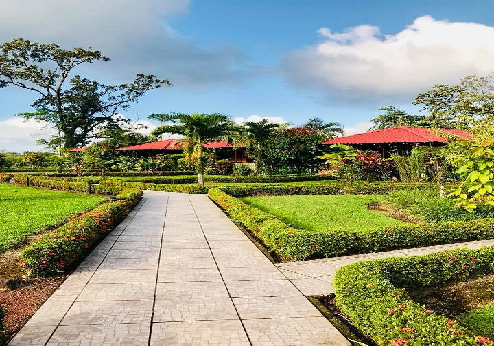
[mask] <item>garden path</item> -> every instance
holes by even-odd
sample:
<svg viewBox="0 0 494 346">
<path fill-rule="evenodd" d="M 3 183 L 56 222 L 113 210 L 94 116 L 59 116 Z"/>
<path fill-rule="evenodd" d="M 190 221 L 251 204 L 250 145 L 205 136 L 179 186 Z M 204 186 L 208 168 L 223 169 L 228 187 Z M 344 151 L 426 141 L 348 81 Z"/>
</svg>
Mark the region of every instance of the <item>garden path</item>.
<svg viewBox="0 0 494 346">
<path fill-rule="evenodd" d="M 38 311 L 14 338 L 9 345 L 185 345 L 193 346 L 214 345 L 304 345 L 350 345 L 348 341 L 332 326 L 306 298 L 206 196 L 146 191 L 143 200 L 134 210 L 87 258 Z"/>
<path fill-rule="evenodd" d="M 476 249 L 481 247 L 494 245 L 494 239 L 486 240 L 466 242 L 451 244 L 438 245 L 426 247 L 394 250 L 392 251 L 355 255 L 313 260 L 282 263 L 275 264 L 278 268 L 305 296 L 322 295 L 328 295 L 334 292 L 332 282 L 334 275 L 339 268 L 345 265 L 364 260 L 368 260 L 400 256 L 408 256 L 423 255 L 437 252 L 462 248 Z"/>
</svg>

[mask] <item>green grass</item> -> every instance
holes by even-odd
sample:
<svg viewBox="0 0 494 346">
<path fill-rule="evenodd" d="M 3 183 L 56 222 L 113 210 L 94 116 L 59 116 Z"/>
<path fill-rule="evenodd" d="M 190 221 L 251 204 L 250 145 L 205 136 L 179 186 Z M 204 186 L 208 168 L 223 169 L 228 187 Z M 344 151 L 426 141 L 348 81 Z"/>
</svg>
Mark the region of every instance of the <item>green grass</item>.
<svg viewBox="0 0 494 346">
<path fill-rule="evenodd" d="M 247 197 L 242 200 L 264 211 L 272 214 L 278 217 L 284 221 L 296 227 L 316 232 L 329 230 L 342 231 L 364 231 L 370 229 L 395 225 L 403 222 L 396 220 L 374 211 L 368 210 L 367 205 L 382 200 L 385 196 L 375 195 L 295 195 L 290 196 Z"/>
<path fill-rule="evenodd" d="M 14 247 L 23 241 L 27 235 L 36 234 L 50 226 L 56 225 L 68 219 L 77 214 L 91 209 L 105 199 L 99 196 L 77 194 L 65 192 L 53 191 L 22 187 L 6 184 L 0 184 L 0 253 Z"/>
<path fill-rule="evenodd" d="M 490 338 L 494 338 L 494 304 L 490 304 L 482 307 L 468 312 L 459 317 L 458 321 L 462 325 L 473 332 L 477 335 L 485 336 Z"/>
<path fill-rule="evenodd" d="M 418 217 L 425 222 L 463 221 L 469 221 L 482 218 L 490 217 L 494 217 L 494 208 L 489 206 L 482 206 L 478 208 L 472 213 L 462 208 L 456 208 L 453 200 L 439 197 L 439 192 L 437 188 L 419 189 L 408 189 L 401 189 L 390 192 L 385 198 L 386 202 L 392 203 L 395 208 L 403 210 Z"/>
</svg>

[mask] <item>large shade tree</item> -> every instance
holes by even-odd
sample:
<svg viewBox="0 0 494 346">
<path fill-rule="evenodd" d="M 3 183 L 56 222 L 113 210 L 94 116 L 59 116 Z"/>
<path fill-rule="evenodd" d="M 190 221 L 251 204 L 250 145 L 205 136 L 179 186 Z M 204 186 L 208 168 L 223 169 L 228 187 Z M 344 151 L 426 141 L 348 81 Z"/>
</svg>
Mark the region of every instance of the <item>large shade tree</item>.
<svg viewBox="0 0 494 346">
<path fill-rule="evenodd" d="M 109 125 L 119 123 L 122 119 L 114 116 L 120 111 L 129 107 L 131 103 L 135 102 L 149 90 L 171 84 L 166 80 L 161 80 L 152 75 L 138 74 L 133 82 L 126 84 L 108 85 L 73 74 L 73 70 L 80 65 L 100 61 L 105 62 L 110 60 L 100 52 L 91 48 L 87 49 L 77 48 L 70 50 L 63 49 L 57 44 L 41 44 L 18 38 L 0 45 L 0 88 L 11 86 L 31 91 L 37 93 L 37 98 L 32 105 L 34 112 L 19 113 L 26 118 L 48 123 L 56 129 L 57 133 L 44 143 L 53 148 L 72 148 L 82 146 L 88 143 L 94 135 L 95 131 Z"/>
<path fill-rule="evenodd" d="M 165 123 L 152 131 L 152 135 L 160 135 L 164 133 L 178 134 L 184 136 L 187 143 L 186 154 L 195 164 L 198 177 L 198 184 L 204 186 L 204 173 L 205 169 L 204 154 L 204 144 L 209 141 L 213 141 L 225 138 L 232 133 L 234 127 L 229 117 L 226 115 L 218 113 L 209 114 L 195 113 L 191 114 L 179 113 L 170 113 L 168 114 L 153 114 L 148 117 L 152 119 Z"/>
</svg>

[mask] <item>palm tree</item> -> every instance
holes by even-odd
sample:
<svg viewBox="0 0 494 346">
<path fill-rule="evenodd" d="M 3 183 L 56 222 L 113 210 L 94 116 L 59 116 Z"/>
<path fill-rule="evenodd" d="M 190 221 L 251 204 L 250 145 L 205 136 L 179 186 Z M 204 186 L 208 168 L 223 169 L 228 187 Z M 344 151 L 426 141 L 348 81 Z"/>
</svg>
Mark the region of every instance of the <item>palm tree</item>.
<svg viewBox="0 0 494 346">
<path fill-rule="evenodd" d="M 302 126 L 309 129 L 310 129 L 319 133 L 327 139 L 332 138 L 339 134 L 343 135 L 344 131 L 342 125 L 336 122 L 325 122 L 320 118 L 310 118 L 307 123 Z"/>
<path fill-rule="evenodd" d="M 193 157 L 196 164 L 196 168 L 198 175 L 198 184 L 204 186 L 204 170 L 205 170 L 203 154 L 203 144 L 209 141 L 218 140 L 227 136 L 231 131 L 233 125 L 228 116 L 219 113 L 207 114 L 195 113 L 191 114 L 179 113 L 171 113 L 169 114 L 153 114 L 148 117 L 164 123 L 170 122 L 170 124 L 162 125 L 152 131 L 152 135 L 160 135 L 164 133 L 169 133 L 183 135 L 188 143 L 187 148 L 187 153 L 189 157 Z"/>
<path fill-rule="evenodd" d="M 256 122 L 245 122 L 243 130 L 244 134 L 243 136 L 245 139 L 247 147 L 253 152 L 255 160 L 257 173 L 261 170 L 263 165 L 262 156 L 262 151 L 263 145 L 270 137 L 274 130 L 278 128 L 281 124 L 274 123 L 270 123 L 265 119 L 260 120 L 262 121 Z"/>
</svg>

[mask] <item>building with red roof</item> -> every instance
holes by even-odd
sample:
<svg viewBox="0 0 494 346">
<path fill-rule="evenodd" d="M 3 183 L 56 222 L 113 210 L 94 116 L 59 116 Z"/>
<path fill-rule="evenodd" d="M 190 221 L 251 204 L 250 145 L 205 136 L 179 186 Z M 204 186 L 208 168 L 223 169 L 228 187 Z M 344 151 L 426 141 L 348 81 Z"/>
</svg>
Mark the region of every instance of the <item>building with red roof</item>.
<svg viewBox="0 0 494 346">
<path fill-rule="evenodd" d="M 153 156 L 157 154 L 167 154 L 180 153 L 186 147 L 187 143 L 184 139 L 167 139 L 161 141 L 146 143 L 116 149 L 119 151 L 128 153 L 133 156 Z M 203 144 L 203 148 L 214 150 L 215 154 L 217 160 L 224 159 L 228 159 L 234 162 L 247 162 L 246 148 L 242 146 L 235 147 L 227 141 L 215 141 Z"/>
<path fill-rule="evenodd" d="M 338 137 L 327 140 L 322 143 L 326 145 L 339 144 L 348 145 L 360 150 L 374 150 L 378 151 L 384 156 L 388 156 L 392 153 L 410 152 L 414 147 L 426 145 L 431 146 L 440 146 L 449 141 L 451 137 L 458 137 L 466 139 L 473 138 L 470 134 L 458 129 L 438 129 L 419 127 L 398 126 L 397 127 L 379 130 L 342 137 Z"/>
</svg>

